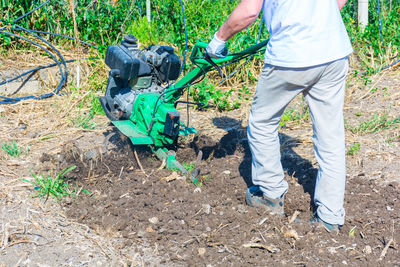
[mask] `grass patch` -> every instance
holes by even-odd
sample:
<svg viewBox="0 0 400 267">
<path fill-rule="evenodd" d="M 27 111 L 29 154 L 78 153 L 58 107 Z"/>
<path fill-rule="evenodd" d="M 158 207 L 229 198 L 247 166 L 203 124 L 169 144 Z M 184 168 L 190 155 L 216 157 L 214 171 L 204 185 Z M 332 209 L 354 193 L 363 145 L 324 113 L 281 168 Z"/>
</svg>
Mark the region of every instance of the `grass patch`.
<svg viewBox="0 0 400 267">
<path fill-rule="evenodd" d="M 353 133 L 372 133 L 377 132 L 381 130 L 387 129 L 391 129 L 397 127 L 400 122 L 400 116 L 398 116 L 392 119 L 390 118 L 389 117 L 387 113 L 379 115 L 375 114 L 367 121 L 364 121 L 360 123 L 357 127 L 354 127 L 348 126 L 350 131 Z"/>
<path fill-rule="evenodd" d="M 63 169 L 54 176 L 49 174 L 45 177 L 41 174 L 32 174 L 34 180 L 21 179 L 21 181 L 27 182 L 34 185 L 34 189 L 36 193 L 31 196 L 34 197 L 38 197 L 45 198 L 46 200 L 50 197 L 57 198 L 55 199 L 59 200 L 66 197 L 73 196 L 75 199 L 78 194 L 78 189 L 71 189 L 69 184 L 64 181 L 65 175 L 76 168 L 76 166 L 73 166 L 67 169 Z M 90 193 L 86 190 L 83 189 L 79 190 L 86 194 Z"/>
<path fill-rule="evenodd" d="M 79 115 L 76 119 L 72 121 L 73 125 L 77 128 L 90 129 L 88 130 L 94 129 L 96 128 L 96 124 L 97 123 L 93 122 L 93 115 L 90 113 L 86 115 L 84 114 Z"/>
<path fill-rule="evenodd" d="M 395 142 L 400 142 L 400 133 L 393 133 L 395 134 L 391 134 L 385 139 L 385 143 L 391 144 Z"/>
<path fill-rule="evenodd" d="M 11 156 L 16 158 L 20 156 L 21 156 L 22 153 L 27 153 L 29 149 L 26 147 L 18 146 L 15 140 L 11 142 L 9 142 L 1 143 L 0 145 L 1 151 Z"/>
<path fill-rule="evenodd" d="M 102 107 L 99 99 L 100 97 L 93 94 L 91 94 L 90 97 L 90 106 L 91 106 L 90 110 L 90 114 L 97 115 L 105 115 L 105 113 Z"/>
</svg>

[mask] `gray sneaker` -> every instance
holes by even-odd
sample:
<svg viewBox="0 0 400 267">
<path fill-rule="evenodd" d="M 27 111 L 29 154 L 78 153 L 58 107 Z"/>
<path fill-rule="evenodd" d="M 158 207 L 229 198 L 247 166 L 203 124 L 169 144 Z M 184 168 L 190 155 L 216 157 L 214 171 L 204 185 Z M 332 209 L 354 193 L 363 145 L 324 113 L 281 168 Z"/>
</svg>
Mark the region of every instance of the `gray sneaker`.
<svg viewBox="0 0 400 267">
<path fill-rule="evenodd" d="M 249 187 L 246 193 L 246 202 L 249 206 L 256 207 L 260 207 L 265 209 L 265 210 L 270 212 L 270 214 L 278 214 L 284 216 L 284 197 L 279 198 L 277 199 L 273 199 L 268 197 L 264 195 L 260 188 L 257 186 L 252 186 L 250 187 Z"/>
<path fill-rule="evenodd" d="M 309 222 L 312 224 L 323 227 L 326 231 L 331 232 L 338 234 L 342 226 L 342 225 L 335 224 L 331 224 L 326 222 L 319 218 L 316 212 L 315 212 L 311 218 Z"/>
</svg>

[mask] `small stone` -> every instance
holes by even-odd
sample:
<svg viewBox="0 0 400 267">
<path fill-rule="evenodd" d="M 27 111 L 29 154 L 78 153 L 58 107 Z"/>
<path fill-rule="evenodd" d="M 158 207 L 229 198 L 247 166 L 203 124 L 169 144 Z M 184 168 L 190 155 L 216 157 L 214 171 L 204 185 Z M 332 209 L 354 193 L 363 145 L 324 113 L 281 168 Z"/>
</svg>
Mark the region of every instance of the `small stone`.
<svg viewBox="0 0 400 267">
<path fill-rule="evenodd" d="M 180 222 L 181 225 L 184 225 L 185 223 L 184 219 L 183 221 L 182 219 Z"/>
<path fill-rule="evenodd" d="M 198 248 L 198 252 L 201 257 L 203 257 L 205 255 L 206 249 L 202 247 L 200 248 Z"/>
<path fill-rule="evenodd" d="M 68 205 L 72 204 L 72 199 L 70 197 L 66 197 L 64 200 L 64 202 L 67 206 Z"/>
<path fill-rule="evenodd" d="M 146 234 L 146 232 L 142 230 L 139 230 L 137 234 L 138 237 L 141 238 L 145 236 Z"/>
<path fill-rule="evenodd" d="M 334 254 L 338 253 L 337 252 L 335 247 L 328 247 L 327 249 L 329 253 Z"/>
<path fill-rule="evenodd" d="M 208 214 L 206 215 L 210 214 L 211 210 L 211 206 L 208 204 L 202 204 L 202 208 L 205 214 Z"/>
<path fill-rule="evenodd" d="M 84 155 L 87 160 L 91 160 L 97 157 L 97 152 L 94 150 L 91 150 L 87 151 Z"/>
<path fill-rule="evenodd" d="M 211 231 L 211 228 L 210 227 L 206 227 L 206 231 L 209 232 Z"/>
<path fill-rule="evenodd" d="M 197 187 L 198 188 L 195 188 L 193 192 L 196 193 L 201 193 L 201 188 Z"/>
<path fill-rule="evenodd" d="M 392 211 L 393 210 L 390 206 L 386 206 L 386 208 L 388 211 Z"/>
<path fill-rule="evenodd" d="M 153 217 L 149 219 L 149 222 L 153 224 L 157 224 L 159 221 L 160 220 L 156 217 Z"/>
<path fill-rule="evenodd" d="M 222 212 L 221 210 L 219 213 L 220 216 L 223 216 L 224 214 L 223 210 Z"/>
<path fill-rule="evenodd" d="M 228 175 L 232 174 L 231 173 L 231 171 L 227 170 L 223 171 L 223 174 Z"/>
<path fill-rule="evenodd" d="M 240 213 L 247 213 L 247 210 L 246 210 L 244 205 L 241 204 L 237 206 L 237 211 Z"/>
<path fill-rule="evenodd" d="M 347 261 L 343 260 L 342 263 L 343 265 L 347 265 Z"/>
<path fill-rule="evenodd" d="M 364 253 L 368 255 L 372 253 L 372 249 L 368 244 L 363 250 Z"/>
</svg>

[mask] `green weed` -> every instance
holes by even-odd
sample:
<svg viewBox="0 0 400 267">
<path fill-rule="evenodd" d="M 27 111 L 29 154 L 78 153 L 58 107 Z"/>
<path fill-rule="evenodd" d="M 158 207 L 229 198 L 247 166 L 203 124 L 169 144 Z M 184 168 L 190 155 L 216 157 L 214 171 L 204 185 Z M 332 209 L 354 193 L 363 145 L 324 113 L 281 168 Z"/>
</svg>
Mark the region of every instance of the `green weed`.
<svg viewBox="0 0 400 267">
<path fill-rule="evenodd" d="M 349 148 L 347 152 L 347 155 L 354 155 L 358 154 L 358 153 L 360 149 L 360 143 L 356 143 L 352 144 Z"/>
<path fill-rule="evenodd" d="M 205 78 L 204 81 L 189 88 L 189 94 L 195 102 L 202 103 L 206 107 L 211 104 L 214 104 L 219 111 L 225 111 L 234 109 L 238 107 L 237 103 L 230 100 L 230 96 L 233 94 L 233 90 L 223 92 L 222 90 L 216 90 L 214 85 L 209 82 L 208 78 Z"/>
<path fill-rule="evenodd" d="M 96 95 L 92 94 L 90 96 L 90 106 L 91 106 L 90 110 L 90 114 L 97 115 L 105 115 L 105 113 L 99 100 L 99 96 L 94 96 Z"/>
<path fill-rule="evenodd" d="M 72 121 L 74 125 L 77 128 L 89 129 L 94 129 L 96 128 L 96 124 L 97 123 L 93 122 L 93 116 L 90 112 L 89 114 L 83 114 L 79 115 L 76 119 Z"/>
<path fill-rule="evenodd" d="M 355 235 L 356 226 L 355 226 L 351 228 L 349 232 L 349 237 L 354 237 Z"/>
<path fill-rule="evenodd" d="M 294 109 L 296 108 L 291 108 L 287 110 L 286 109 L 284 113 L 281 117 L 281 119 L 279 123 L 279 127 L 283 128 L 286 126 L 287 122 L 295 122 L 299 124 L 300 123 L 307 121 L 309 118 L 309 113 L 308 106 L 304 105 L 303 105 L 300 110 Z"/>
<path fill-rule="evenodd" d="M 194 171 L 193 170 L 195 166 L 195 163 L 191 163 L 183 162 L 182 165 L 188 172 Z"/>
<path fill-rule="evenodd" d="M 27 153 L 29 149 L 26 147 L 22 147 L 17 145 L 16 141 L 14 140 L 15 141 L 2 143 L 0 145 L 1 151 L 8 154 L 9 155 L 16 158 L 20 156 L 23 153 Z"/>
<path fill-rule="evenodd" d="M 240 100 L 244 100 L 248 101 L 250 98 L 251 94 L 250 90 L 247 86 L 243 85 L 241 89 L 240 87 L 238 90 L 238 97 Z"/>
<path fill-rule="evenodd" d="M 398 116 L 392 119 L 389 118 L 387 113 L 379 115 L 376 114 L 371 117 L 368 121 L 364 121 L 360 123 L 357 127 L 354 127 L 348 126 L 351 132 L 354 133 L 372 133 L 385 129 L 390 129 L 396 127 L 397 127 L 400 122 L 400 116 Z"/>
<path fill-rule="evenodd" d="M 400 133 L 396 133 L 392 134 L 388 134 L 390 135 L 386 137 L 385 142 L 385 143 L 392 144 L 394 142 L 400 142 Z"/>
<path fill-rule="evenodd" d="M 140 43 L 144 45 L 148 45 L 155 44 L 159 43 L 161 38 L 160 39 L 159 33 L 156 29 L 156 27 L 152 27 L 152 24 L 149 23 L 146 17 L 144 17 L 137 20 L 135 20 L 129 27 L 128 25 L 127 32 L 128 32 L 132 34 L 140 40 Z"/>
<path fill-rule="evenodd" d="M 45 178 L 42 174 L 32 174 L 34 180 L 21 179 L 21 181 L 27 182 L 34 185 L 34 190 L 37 192 L 31 196 L 33 197 L 38 197 L 45 198 L 46 200 L 50 197 L 53 197 L 59 200 L 65 197 L 72 196 L 75 198 L 77 194 L 77 189 L 71 189 L 68 183 L 64 179 L 66 174 L 76 168 L 76 166 L 69 167 L 71 168 L 61 170 L 54 177 L 48 174 Z M 82 189 L 82 192 L 87 194 L 90 193 L 86 190 Z"/>
</svg>

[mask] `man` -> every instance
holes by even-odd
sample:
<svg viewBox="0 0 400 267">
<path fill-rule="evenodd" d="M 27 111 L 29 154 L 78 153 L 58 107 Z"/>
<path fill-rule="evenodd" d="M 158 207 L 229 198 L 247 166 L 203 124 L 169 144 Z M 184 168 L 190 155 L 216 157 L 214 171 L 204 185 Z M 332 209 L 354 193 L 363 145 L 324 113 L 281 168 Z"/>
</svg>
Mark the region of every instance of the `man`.
<svg viewBox="0 0 400 267">
<path fill-rule="evenodd" d="M 249 117 L 248 134 L 249 145 L 252 153 L 252 180 L 254 185 L 247 190 L 246 201 L 250 206 L 261 207 L 272 213 L 283 214 L 284 195 L 288 190 L 280 160 L 280 147 L 277 129 L 281 116 L 289 103 L 298 93 L 303 93 L 309 108 L 313 126 L 313 139 L 315 155 L 319 164 L 319 169 L 316 180 L 314 202 L 318 208 L 312 220 L 332 231 L 338 231 L 344 223 L 345 212 L 343 207 L 345 184 L 345 138 L 343 112 L 345 81 L 348 69 L 348 55 L 353 51 L 340 14 L 340 10 L 348 0 L 242 0 L 226 21 L 215 34 L 207 49 L 208 54 L 215 58 L 227 56 L 228 52 L 224 43 L 235 34 L 253 23 L 263 8 L 263 14 L 270 36 L 265 55 L 265 65 L 259 79 Z"/>
</svg>

